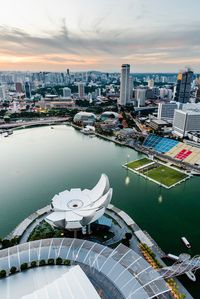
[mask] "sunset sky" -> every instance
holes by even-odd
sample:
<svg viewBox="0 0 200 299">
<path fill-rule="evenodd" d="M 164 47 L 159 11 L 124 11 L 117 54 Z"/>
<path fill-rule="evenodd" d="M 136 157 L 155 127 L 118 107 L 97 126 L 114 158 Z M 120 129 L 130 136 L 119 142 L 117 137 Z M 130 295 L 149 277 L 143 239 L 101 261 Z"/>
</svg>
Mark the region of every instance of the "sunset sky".
<svg viewBox="0 0 200 299">
<path fill-rule="evenodd" d="M 1 7 L 0 12 L 0 70 L 21 70 L 38 71 L 42 70 L 57 71 L 63 71 L 69 68 L 74 71 L 88 70 L 119 71 L 121 63 L 131 63 L 131 71 L 138 72 L 169 71 L 176 72 L 188 65 L 192 67 L 195 72 L 200 72 L 200 0 L 194 0 L 86 0 L 0 0 Z"/>
</svg>

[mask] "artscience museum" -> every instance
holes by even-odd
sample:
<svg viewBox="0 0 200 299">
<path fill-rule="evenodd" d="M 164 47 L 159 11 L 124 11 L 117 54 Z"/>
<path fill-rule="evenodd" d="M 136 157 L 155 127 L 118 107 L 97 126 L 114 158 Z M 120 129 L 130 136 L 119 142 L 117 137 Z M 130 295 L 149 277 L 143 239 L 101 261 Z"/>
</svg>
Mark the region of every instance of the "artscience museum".
<svg viewBox="0 0 200 299">
<path fill-rule="evenodd" d="M 104 213 L 107 207 L 111 200 L 112 194 L 112 189 L 110 186 L 108 178 L 105 174 L 102 174 L 100 179 L 94 188 L 90 190 L 86 189 L 82 190 L 78 188 L 64 191 L 53 197 L 51 207 L 52 205 L 52 212 L 46 217 L 46 221 L 50 223 L 51 225 L 65 229 L 71 230 L 80 229 L 99 219 Z"/>
</svg>

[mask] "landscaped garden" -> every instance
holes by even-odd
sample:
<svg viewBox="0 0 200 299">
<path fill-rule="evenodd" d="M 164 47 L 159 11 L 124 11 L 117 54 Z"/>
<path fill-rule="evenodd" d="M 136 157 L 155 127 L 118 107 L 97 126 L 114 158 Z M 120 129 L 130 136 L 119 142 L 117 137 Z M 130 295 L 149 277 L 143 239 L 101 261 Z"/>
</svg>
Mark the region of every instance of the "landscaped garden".
<svg viewBox="0 0 200 299">
<path fill-rule="evenodd" d="M 63 231 L 59 229 L 55 228 L 54 228 L 49 224 L 45 221 L 43 221 L 38 225 L 37 225 L 33 231 L 31 233 L 28 239 L 28 241 L 40 240 L 41 239 L 52 238 L 61 237 L 63 235 Z"/>
<path fill-rule="evenodd" d="M 62 237 L 69 238 L 74 238 L 74 232 L 72 231 L 59 229 L 51 226 L 50 224 L 45 221 L 43 221 L 37 225 L 31 233 L 28 239 L 28 241 L 32 241 L 37 240 L 51 238 L 58 238 Z M 114 233 L 109 230 L 110 229 L 102 225 L 100 225 L 96 223 L 92 223 L 91 228 L 91 233 L 89 234 L 82 234 L 82 230 L 76 231 L 76 237 L 78 238 L 90 240 L 99 243 L 103 243 L 108 240 L 114 237 Z"/>
</svg>

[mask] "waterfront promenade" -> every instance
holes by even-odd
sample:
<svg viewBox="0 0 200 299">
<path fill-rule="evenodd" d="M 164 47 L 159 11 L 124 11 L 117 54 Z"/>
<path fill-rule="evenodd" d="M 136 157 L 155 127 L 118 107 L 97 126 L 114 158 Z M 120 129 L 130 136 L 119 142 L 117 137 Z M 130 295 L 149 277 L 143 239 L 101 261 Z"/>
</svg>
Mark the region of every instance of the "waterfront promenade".
<svg viewBox="0 0 200 299">
<path fill-rule="evenodd" d="M 146 148 L 144 146 L 140 145 L 133 140 L 134 139 L 121 142 L 123 141 L 116 140 L 116 138 L 114 137 L 105 136 L 105 135 L 95 132 L 95 136 L 112 142 L 118 145 L 128 147 L 140 153 L 144 154 L 148 156 L 152 156 L 166 162 L 173 164 L 179 168 L 183 169 L 187 171 L 195 171 L 196 173 L 200 175 L 200 169 L 198 166 L 182 161 L 180 161 L 174 158 L 161 153 L 159 153 L 152 149 Z M 80 130 L 83 128 L 72 123 L 68 123 L 68 124 L 76 129 Z M 142 136 L 143 136 L 142 133 L 137 132 L 136 135 L 137 137 Z"/>
</svg>

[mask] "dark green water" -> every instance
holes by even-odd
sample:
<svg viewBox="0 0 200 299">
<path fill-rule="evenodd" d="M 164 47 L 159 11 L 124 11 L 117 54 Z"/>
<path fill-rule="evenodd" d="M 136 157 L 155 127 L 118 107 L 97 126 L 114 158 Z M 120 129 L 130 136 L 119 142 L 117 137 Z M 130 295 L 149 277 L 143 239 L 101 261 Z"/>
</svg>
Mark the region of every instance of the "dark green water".
<svg viewBox="0 0 200 299">
<path fill-rule="evenodd" d="M 181 236 L 186 236 L 192 245 L 191 255 L 200 254 L 200 177 L 194 177 L 190 180 L 170 190 L 166 190 L 124 169 L 121 165 L 126 162 L 128 154 L 131 161 L 140 157 L 138 153 L 128 148 L 121 147 L 101 139 L 85 136 L 71 127 L 58 126 L 53 130 L 48 127 L 43 127 L 17 131 L 8 138 L 0 137 L 0 220 L 0 235 L 5 237 L 17 224 L 34 211 L 50 203 L 51 199 L 56 193 L 72 187 L 91 188 L 96 184 L 100 176 L 104 172 L 108 175 L 114 191 L 112 203 L 125 211 L 144 229 L 152 236 L 166 253 L 178 254 L 187 250 L 180 240 Z"/>
</svg>

